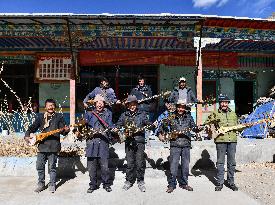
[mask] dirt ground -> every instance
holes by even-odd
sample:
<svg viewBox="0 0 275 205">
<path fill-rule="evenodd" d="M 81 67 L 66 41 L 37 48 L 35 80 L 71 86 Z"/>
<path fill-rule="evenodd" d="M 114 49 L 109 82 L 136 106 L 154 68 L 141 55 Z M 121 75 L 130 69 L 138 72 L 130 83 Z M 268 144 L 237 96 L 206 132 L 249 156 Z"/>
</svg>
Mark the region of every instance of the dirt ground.
<svg viewBox="0 0 275 205">
<path fill-rule="evenodd" d="M 264 204 L 271 205 L 275 205 L 275 163 L 250 163 L 252 164 L 248 164 L 237 166 L 236 178 L 236 182 L 240 189 L 248 194 L 259 202 Z"/>
</svg>

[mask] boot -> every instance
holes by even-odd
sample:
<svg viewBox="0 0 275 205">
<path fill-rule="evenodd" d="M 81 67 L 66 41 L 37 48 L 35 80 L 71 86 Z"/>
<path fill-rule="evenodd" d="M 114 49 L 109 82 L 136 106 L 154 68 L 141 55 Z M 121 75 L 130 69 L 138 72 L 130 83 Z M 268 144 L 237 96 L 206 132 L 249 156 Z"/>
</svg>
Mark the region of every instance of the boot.
<svg viewBox="0 0 275 205">
<path fill-rule="evenodd" d="M 91 186 L 87 191 L 87 193 L 94 193 L 92 192 L 96 189 L 92 189 Z"/>
<path fill-rule="evenodd" d="M 125 181 L 125 183 L 123 187 L 124 190 L 126 191 L 132 187 L 132 183 L 128 181 Z"/>
<path fill-rule="evenodd" d="M 229 184 L 229 188 L 233 190 L 234 191 L 238 191 L 238 187 L 234 184 L 230 185 Z"/>
<path fill-rule="evenodd" d="M 49 185 L 48 189 L 49 187 L 49 192 L 54 193 L 56 190 L 55 185 Z"/>
<path fill-rule="evenodd" d="M 38 183 L 37 188 L 33 191 L 38 193 L 42 191 L 46 188 L 45 185 L 46 184 L 41 183 Z"/>
<path fill-rule="evenodd" d="M 141 192 L 145 192 L 146 190 L 145 184 L 144 181 L 140 181 L 139 183 L 138 181 L 138 188 L 139 188 Z"/>
<path fill-rule="evenodd" d="M 221 191 L 223 187 L 223 185 L 219 185 L 215 187 L 215 191 Z"/>
<path fill-rule="evenodd" d="M 112 190 L 110 186 L 105 186 L 103 187 L 107 192 L 111 192 Z"/>
<path fill-rule="evenodd" d="M 187 185 L 180 185 L 179 187 L 188 191 L 193 191 L 193 188 L 191 186 Z"/>
<path fill-rule="evenodd" d="M 169 188 L 165 191 L 168 193 L 172 193 L 174 190 L 174 188 L 172 187 L 167 187 Z"/>
</svg>

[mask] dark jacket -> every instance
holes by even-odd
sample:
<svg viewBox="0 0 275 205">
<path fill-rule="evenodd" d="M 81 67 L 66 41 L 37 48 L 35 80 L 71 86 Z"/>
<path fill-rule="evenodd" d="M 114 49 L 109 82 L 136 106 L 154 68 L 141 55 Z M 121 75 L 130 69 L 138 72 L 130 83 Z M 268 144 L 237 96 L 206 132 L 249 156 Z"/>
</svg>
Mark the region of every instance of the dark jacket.
<svg viewBox="0 0 275 205">
<path fill-rule="evenodd" d="M 90 138 L 86 140 L 86 156 L 89 157 L 101 157 L 108 158 L 109 156 L 109 143 L 111 139 L 111 135 L 108 133 L 104 133 L 102 132 L 102 134 L 96 134 Z M 103 125 L 103 124 L 91 111 L 87 111 L 89 112 L 86 112 L 84 117 L 87 123 L 88 128 L 91 128 L 97 130 L 103 131 L 107 129 L 107 127 Z M 104 108 L 103 112 L 99 113 L 97 113 L 99 117 L 103 120 L 108 124 L 109 128 L 113 128 L 114 127 L 112 121 L 112 113 L 109 109 Z"/>
<path fill-rule="evenodd" d="M 174 119 L 169 120 L 168 125 L 169 126 L 171 131 L 182 131 L 187 129 L 190 128 L 193 130 L 196 130 L 196 125 L 191 115 L 187 113 L 183 115 L 178 115 L 176 114 Z M 173 147 L 182 147 L 180 148 L 187 147 L 191 147 L 191 135 L 190 131 L 188 131 L 185 133 L 180 135 L 175 139 L 170 140 L 170 146 Z M 160 130 L 164 130 L 166 128 L 163 126 L 167 126 L 167 123 L 166 125 L 162 125 L 160 128 Z"/>
<path fill-rule="evenodd" d="M 152 91 L 150 87 L 151 86 L 145 85 L 141 87 L 138 85 L 134 88 L 133 88 L 130 94 L 131 95 L 135 95 L 137 98 L 137 100 L 141 100 L 149 97 L 152 97 Z M 151 107 L 151 102 L 149 101 L 145 101 L 144 103 L 140 103 L 139 106 L 139 110 L 142 111 L 149 112 Z"/>
<path fill-rule="evenodd" d="M 65 126 L 65 121 L 63 115 L 60 113 L 55 113 L 50 122 L 49 127 L 43 129 L 45 122 L 44 118 L 44 114 L 39 113 L 41 114 L 38 114 L 34 122 L 33 123 L 26 132 L 25 135 L 26 137 L 30 135 L 30 133 L 34 133 L 38 131 L 39 130 L 43 133 L 62 128 Z M 60 134 L 65 135 L 69 133 L 64 131 L 63 132 L 52 135 L 47 138 L 38 145 L 38 151 L 41 152 L 59 152 L 61 149 L 60 138 Z"/>
<path fill-rule="evenodd" d="M 190 87 L 186 87 L 187 91 L 187 103 L 198 103 L 198 99 L 195 96 L 193 92 Z M 169 101 L 173 103 L 177 103 L 179 99 L 179 88 L 175 88 L 168 99 Z"/>
<path fill-rule="evenodd" d="M 105 99 L 107 103 L 115 103 L 117 100 L 114 90 L 111 88 L 107 88 L 107 89 L 100 87 L 96 87 L 93 91 L 88 94 L 83 101 L 83 103 L 87 103 L 87 101 L 94 98 L 95 96 L 99 94 L 102 95 Z"/>
<path fill-rule="evenodd" d="M 135 127 L 140 128 L 150 124 L 150 122 L 146 112 L 145 112 L 138 110 L 136 112 L 132 113 L 128 110 L 126 112 L 122 113 L 116 125 L 118 128 L 127 126 L 127 124 L 133 124 Z M 145 132 L 143 131 L 136 133 L 132 136 L 127 138 L 125 142 L 126 144 L 129 143 L 134 143 L 136 142 L 141 143 L 145 143 Z"/>
</svg>

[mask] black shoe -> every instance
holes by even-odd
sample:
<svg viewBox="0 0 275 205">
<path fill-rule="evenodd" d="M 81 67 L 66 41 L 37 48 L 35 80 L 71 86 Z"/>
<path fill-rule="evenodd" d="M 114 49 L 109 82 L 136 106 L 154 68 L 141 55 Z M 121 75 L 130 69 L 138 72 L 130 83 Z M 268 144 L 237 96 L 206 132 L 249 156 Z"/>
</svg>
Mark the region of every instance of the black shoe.
<svg viewBox="0 0 275 205">
<path fill-rule="evenodd" d="M 180 185 L 179 187 L 188 191 L 193 191 L 193 188 L 191 186 L 187 185 Z"/>
<path fill-rule="evenodd" d="M 223 187 L 222 185 L 219 185 L 215 187 L 215 191 L 221 191 Z"/>
<path fill-rule="evenodd" d="M 111 192 L 112 190 L 110 186 L 105 186 L 104 188 L 107 192 Z"/>
<path fill-rule="evenodd" d="M 238 187 L 234 184 L 230 185 L 229 184 L 229 188 L 233 190 L 234 191 L 238 191 Z"/>
<path fill-rule="evenodd" d="M 172 193 L 174 190 L 174 188 L 172 187 L 167 187 L 169 188 L 165 191 L 168 193 Z"/>
<path fill-rule="evenodd" d="M 87 191 L 87 193 L 94 193 L 92 192 L 96 189 L 89 188 Z"/>
</svg>

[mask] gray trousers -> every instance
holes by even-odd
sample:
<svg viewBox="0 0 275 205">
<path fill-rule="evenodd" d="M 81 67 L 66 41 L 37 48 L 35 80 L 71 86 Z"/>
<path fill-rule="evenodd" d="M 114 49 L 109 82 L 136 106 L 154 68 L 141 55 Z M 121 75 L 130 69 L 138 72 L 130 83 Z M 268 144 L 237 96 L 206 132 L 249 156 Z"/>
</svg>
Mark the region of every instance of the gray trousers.
<svg viewBox="0 0 275 205">
<path fill-rule="evenodd" d="M 145 170 L 146 166 L 145 155 L 144 149 L 145 151 L 145 144 L 143 143 L 138 143 L 134 145 L 127 145 L 125 146 L 126 156 L 127 165 L 126 172 L 126 180 L 132 183 L 134 183 L 135 179 L 135 174 L 134 172 L 136 167 L 136 174 L 137 182 L 145 181 L 144 180 Z"/>
<path fill-rule="evenodd" d="M 171 187 L 176 188 L 176 183 L 177 185 L 176 179 L 177 181 L 178 168 L 180 159 L 181 157 L 181 176 L 179 180 L 179 186 L 188 185 L 189 168 L 190 158 L 190 147 L 186 147 L 182 148 L 178 147 L 170 147 L 170 177 L 168 183 L 170 188 Z"/>
<path fill-rule="evenodd" d="M 225 170 L 224 167 L 225 159 L 225 155 L 227 155 L 227 181 L 229 185 L 233 185 L 234 183 L 234 176 L 236 164 L 235 157 L 237 143 L 218 143 L 216 144 L 217 154 L 217 185 L 219 186 L 224 184 L 224 174 Z"/>
<path fill-rule="evenodd" d="M 36 168 L 38 172 L 38 183 L 42 185 L 45 185 L 45 165 L 48 160 L 48 164 L 50 179 L 50 185 L 53 185 L 54 187 L 56 180 L 56 169 L 57 157 L 58 159 L 57 153 L 39 152 L 37 155 Z"/>
<path fill-rule="evenodd" d="M 89 185 L 91 189 L 97 189 L 97 170 L 98 164 L 100 164 L 101 172 L 101 177 L 103 185 L 103 187 L 110 186 L 109 177 L 108 159 L 108 158 L 90 157 L 88 157 L 87 160 L 87 166 L 89 173 L 90 181 Z"/>
</svg>

